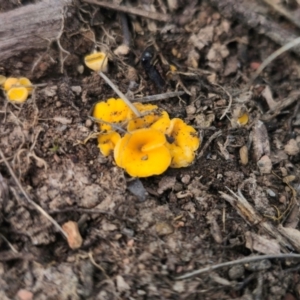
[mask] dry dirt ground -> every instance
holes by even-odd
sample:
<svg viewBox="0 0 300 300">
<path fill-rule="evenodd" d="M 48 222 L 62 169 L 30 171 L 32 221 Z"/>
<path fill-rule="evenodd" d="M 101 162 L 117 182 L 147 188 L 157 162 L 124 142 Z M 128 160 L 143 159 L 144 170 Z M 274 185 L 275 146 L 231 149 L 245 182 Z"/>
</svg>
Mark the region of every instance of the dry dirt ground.
<svg viewBox="0 0 300 300">
<path fill-rule="evenodd" d="M 298 57 L 288 51 L 270 64 L 251 85 L 250 78 L 265 59 L 279 47 L 263 35 L 233 20 L 226 19 L 206 1 L 158 1 L 130 1 L 126 4 L 166 15 L 173 13 L 175 22 L 161 22 L 81 2 L 67 7 L 62 15 L 65 19 L 60 44 L 53 42 L 39 54 L 26 53 L 1 63 L 1 74 L 8 76 L 28 76 L 37 87 L 32 95 L 23 106 L 7 103 L 4 93 L 0 93 L 0 142 L 2 154 L 0 162 L 0 299 L 54 299 L 58 300 L 101 299 L 300 299 L 299 258 L 273 258 L 283 254 L 300 253 L 299 211 L 298 207 L 300 142 L 300 117 L 299 106 L 300 66 Z M 109 52 L 109 69 L 107 75 L 119 89 L 133 99 L 169 92 L 184 91 L 183 95 L 154 102 L 173 116 L 182 118 L 198 130 L 202 142 L 194 164 L 187 168 L 167 170 L 164 174 L 140 180 L 131 178 L 115 165 L 113 158 L 101 156 L 93 135 L 98 127 L 88 118 L 94 102 L 117 96 L 102 79 L 83 65 L 83 57 L 95 49 Z M 83 241 L 80 249 L 72 250 L 60 232 L 27 200 L 20 184 L 30 198 L 61 225 L 71 220 L 78 224 Z M 150 44 L 155 48 L 157 69 L 167 82 L 162 89 L 151 81 L 140 63 L 142 53 Z M 266 259 L 239 262 L 183 279 L 177 278 L 196 270 L 258 255 L 274 255 Z M 3 13 L 38 1 L 0 1 Z M 244 114 L 249 118 L 247 124 L 239 125 L 239 117 Z M 177 72 L 169 73 L 170 64 L 176 66 Z M 19 186 L 11 173 L 16 175 Z"/>
</svg>

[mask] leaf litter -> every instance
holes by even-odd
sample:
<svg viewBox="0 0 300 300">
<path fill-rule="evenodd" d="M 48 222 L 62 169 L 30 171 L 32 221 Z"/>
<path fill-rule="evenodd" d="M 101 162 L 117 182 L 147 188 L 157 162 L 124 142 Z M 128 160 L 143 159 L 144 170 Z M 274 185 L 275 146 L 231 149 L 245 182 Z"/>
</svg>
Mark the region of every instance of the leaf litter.
<svg viewBox="0 0 300 300">
<path fill-rule="evenodd" d="M 154 1 L 160 5 L 148 5 L 143 12 L 130 3 L 123 7 L 131 34 L 124 50 L 123 32 L 116 5 L 103 2 L 99 9 L 94 1 L 81 1 L 76 15 L 84 30 L 72 35 L 67 34 L 69 24 L 64 22 L 58 37 L 59 49 L 49 46 L 50 55 L 43 54 L 37 65 L 32 61 L 20 70 L 9 63 L 2 66 L 6 76 L 28 76 L 34 85 L 45 82 L 46 86 L 37 86 L 32 97 L 20 106 L 7 104 L 4 93 L 0 98 L 0 143 L 3 156 L 0 161 L 1 237 L 0 244 L 1 300 L 34 295 L 34 299 L 167 299 L 174 298 L 245 299 L 253 294 L 258 299 L 281 299 L 288 296 L 299 297 L 299 282 L 296 275 L 300 246 L 298 196 L 299 190 L 299 164 L 298 91 L 297 59 L 286 53 L 283 61 L 270 64 L 252 86 L 247 86 L 258 60 L 262 65 L 267 53 L 275 52 L 278 46 L 244 27 L 226 19 L 205 2 L 200 4 L 194 1 L 185 6 L 180 1 Z M 117 88 L 128 99 L 153 101 L 173 118 L 180 118 L 197 129 L 201 138 L 201 146 L 192 165 L 181 169 L 170 169 L 158 176 L 131 180 L 115 163 L 113 158 L 101 155 L 94 139 L 87 139 L 98 133 L 98 126 L 89 121 L 90 110 L 97 101 L 117 97 L 109 85 Z M 80 62 L 96 48 L 109 54 L 108 72 L 101 77 L 85 69 Z M 149 45 L 157 52 L 151 64 L 165 81 L 165 86 L 157 86 L 139 62 Z M 68 233 L 68 241 L 56 233 L 60 231 L 25 200 L 26 195 Z M 91 22 L 92 15 L 102 17 L 103 23 Z M 174 23 L 166 24 L 171 13 L 174 13 Z M 12 178 L 14 172 L 22 188 Z M 50 59 L 56 52 L 57 64 Z M 7 160 L 13 172 L 5 165 Z M 53 67 L 57 75 L 53 78 Z"/>
</svg>

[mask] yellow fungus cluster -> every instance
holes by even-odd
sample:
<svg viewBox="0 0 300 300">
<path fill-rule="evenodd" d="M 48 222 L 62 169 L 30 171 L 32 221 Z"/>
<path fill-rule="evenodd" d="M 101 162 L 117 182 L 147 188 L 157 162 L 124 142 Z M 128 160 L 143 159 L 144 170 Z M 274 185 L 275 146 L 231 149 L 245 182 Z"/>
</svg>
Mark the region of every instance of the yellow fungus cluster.
<svg viewBox="0 0 300 300">
<path fill-rule="evenodd" d="M 169 167 L 177 168 L 189 166 L 195 160 L 195 151 L 199 148 L 200 142 L 195 129 L 187 124 L 182 120 L 178 118 L 170 119 L 168 113 L 155 105 L 138 103 L 133 104 L 143 116 L 137 117 L 126 105 L 122 99 L 117 99 L 111 98 L 104 102 L 98 102 L 94 107 L 92 115 L 99 124 L 99 128 L 101 132 L 98 137 L 98 146 L 102 154 L 106 156 L 113 152 L 115 161 L 118 166 L 124 169 L 130 175 L 134 177 L 146 177 L 163 173 Z M 121 128 L 127 133 L 122 136 L 115 131 Z"/>
<path fill-rule="evenodd" d="M 18 103 L 22 103 L 26 101 L 28 97 L 32 92 L 33 89 L 31 81 L 27 78 L 25 77 L 17 78 L 11 77 L 7 78 L 4 76 L 0 75 L 0 84 L 2 85 L 3 89 L 5 92 L 8 100 L 12 102 Z"/>
</svg>

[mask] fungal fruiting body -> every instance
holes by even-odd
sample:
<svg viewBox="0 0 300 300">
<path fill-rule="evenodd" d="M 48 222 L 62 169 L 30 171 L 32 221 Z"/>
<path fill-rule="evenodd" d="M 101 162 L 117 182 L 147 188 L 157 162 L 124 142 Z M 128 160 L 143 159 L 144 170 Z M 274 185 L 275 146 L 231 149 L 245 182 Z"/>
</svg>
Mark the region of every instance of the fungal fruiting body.
<svg viewBox="0 0 300 300">
<path fill-rule="evenodd" d="M 4 91 L 6 92 L 7 98 L 9 101 L 18 103 L 22 103 L 26 101 L 28 97 L 31 93 L 33 89 L 31 81 L 28 78 L 24 77 L 19 78 L 9 77 L 2 83 Z"/>
<path fill-rule="evenodd" d="M 168 167 L 177 168 L 186 167 L 192 164 L 195 158 L 195 153 L 200 144 L 200 140 L 195 129 L 191 126 L 187 125 L 184 121 L 178 118 L 170 119 L 168 113 L 155 105 L 138 103 L 134 104 L 141 114 L 141 117 L 136 117 L 121 99 L 110 98 L 105 102 L 100 102 L 96 104 L 93 111 L 93 115 L 99 122 L 101 132 L 98 137 L 98 146 L 102 154 L 107 156 L 113 151 L 116 164 L 127 172 L 130 176 L 137 177 L 147 177 L 162 174 Z M 121 128 L 126 128 L 126 134 L 122 136 L 116 132 L 112 124 L 116 124 L 117 122 Z"/>
<path fill-rule="evenodd" d="M 196 130 L 191 126 L 187 125 L 184 121 L 178 118 L 173 118 L 170 123 L 170 126 L 166 133 L 169 141 L 167 145 L 172 157 L 172 161 L 170 167 L 177 168 L 186 167 L 190 165 L 194 161 L 195 155 L 195 151 L 199 148 L 200 144 L 200 139 L 198 138 Z"/>
<path fill-rule="evenodd" d="M 107 123 L 120 123 L 126 120 L 127 120 L 129 109 L 122 99 L 109 98 L 106 102 L 99 102 L 94 106 L 93 113 L 92 112 L 93 117 L 99 120 L 99 126 L 101 131 L 108 131 L 112 130 L 112 126 Z M 101 120 L 105 122 L 101 123 Z"/>
<path fill-rule="evenodd" d="M 98 139 L 98 147 L 103 155 L 106 156 L 110 155 L 114 149 L 117 143 L 121 138 L 121 137 L 118 132 L 113 131 L 109 131 L 111 132 L 99 134 Z"/>
<path fill-rule="evenodd" d="M 106 53 L 102 52 L 96 52 L 85 56 L 84 61 L 86 66 L 91 69 L 95 71 L 98 71 L 107 72 L 108 68 L 108 59 Z"/>
<path fill-rule="evenodd" d="M 149 176 L 162 174 L 169 166 L 171 162 L 171 155 L 166 145 L 166 138 L 164 134 L 157 130 L 149 128 L 142 128 L 126 134 L 123 138 L 119 140 L 114 150 L 114 157 L 117 165 L 125 170 L 131 177 L 149 177 Z"/>
<path fill-rule="evenodd" d="M 135 106 L 139 111 L 142 115 L 141 117 L 135 117 L 131 110 L 128 116 L 129 121 L 128 122 L 127 129 L 129 132 L 135 130 L 145 128 L 151 128 L 156 129 L 164 133 L 169 126 L 170 125 L 170 121 L 169 116 L 167 112 L 160 109 L 155 105 L 150 104 L 134 103 Z"/>
</svg>

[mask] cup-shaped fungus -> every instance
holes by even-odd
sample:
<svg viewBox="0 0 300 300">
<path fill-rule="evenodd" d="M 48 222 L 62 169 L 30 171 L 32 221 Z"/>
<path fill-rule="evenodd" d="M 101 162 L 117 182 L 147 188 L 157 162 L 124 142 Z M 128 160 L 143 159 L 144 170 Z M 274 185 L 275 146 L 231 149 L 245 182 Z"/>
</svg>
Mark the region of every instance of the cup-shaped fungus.
<svg viewBox="0 0 300 300">
<path fill-rule="evenodd" d="M 91 69 L 95 71 L 98 71 L 107 72 L 108 68 L 108 59 L 106 53 L 102 52 L 96 52 L 89 55 L 85 56 L 84 61 L 86 66 Z"/>
<path fill-rule="evenodd" d="M 18 83 L 17 83 L 18 85 L 26 87 L 26 90 L 27 88 L 29 94 L 31 94 L 33 89 L 31 86 L 32 86 L 32 85 L 31 81 L 27 78 L 26 77 L 22 77 L 18 79 Z"/>
<path fill-rule="evenodd" d="M 135 106 L 143 116 L 142 117 L 138 117 L 134 116 L 132 112 L 130 110 L 128 117 L 129 120 L 127 128 L 128 131 L 133 131 L 138 129 L 147 128 L 152 128 L 160 131 L 164 133 L 170 125 L 170 121 L 169 116 L 167 112 L 160 109 L 155 105 L 150 104 L 134 103 Z"/>
<path fill-rule="evenodd" d="M 167 131 L 167 135 L 168 141 L 167 146 L 170 152 L 172 157 L 172 161 L 170 166 L 173 168 L 177 168 L 186 167 L 190 165 L 193 161 L 195 157 L 195 151 L 199 148 L 200 144 L 200 139 L 198 138 L 196 130 L 191 126 L 187 125 L 184 121 L 178 118 L 175 118 L 171 120 L 169 129 Z"/>
<path fill-rule="evenodd" d="M 166 146 L 166 136 L 161 132 L 151 128 L 143 128 L 126 134 L 123 138 L 119 140 L 114 150 L 114 157 L 117 165 L 122 168 L 125 169 L 128 174 L 133 177 L 149 177 L 149 176 L 162 174 L 169 166 L 171 162 L 171 157 L 170 152 Z"/>
<path fill-rule="evenodd" d="M 3 87 L 6 92 L 10 89 L 13 88 L 11 87 L 18 84 L 18 78 L 10 77 L 6 79 L 3 85 Z"/>
<path fill-rule="evenodd" d="M 106 123 L 118 123 L 125 121 L 127 118 L 129 109 L 122 99 L 109 98 L 106 102 L 99 102 L 94 106 L 93 113 L 92 112 L 93 117 L 99 119 L 100 125 L 100 130 L 104 131 L 108 131 L 112 130 L 112 126 Z M 100 120 L 104 121 L 105 123 L 101 123 Z"/>
<path fill-rule="evenodd" d="M 111 131 L 111 132 L 99 134 L 98 139 L 98 147 L 103 155 L 106 156 L 110 155 L 110 154 L 114 149 L 117 143 L 121 138 L 119 134 L 120 133 L 114 132 L 116 131 Z"/>
<path fill-rule="evenodd" d="M 22 103 L 26 101 L 28 97 L 28 93 L 29 95 L 27 88 L 21 86 L 19 87 L 13 87 L 8 90 L 7 95 L 8 100 L 14 102 Z"/>
</svg>

